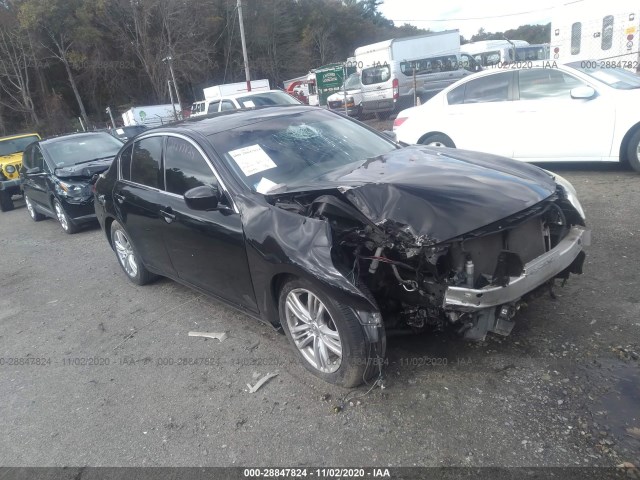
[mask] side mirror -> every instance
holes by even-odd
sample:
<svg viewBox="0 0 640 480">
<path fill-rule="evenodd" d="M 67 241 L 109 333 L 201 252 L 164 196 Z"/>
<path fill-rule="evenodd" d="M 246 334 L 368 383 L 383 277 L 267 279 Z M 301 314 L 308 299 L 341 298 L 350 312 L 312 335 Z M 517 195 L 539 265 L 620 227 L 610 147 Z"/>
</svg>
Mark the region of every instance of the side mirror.
<svg viewBox="0 0 640 480">
<path fill-rule="evenodd" d="M 393 142 L 397 142 L 397 140 L 395 132 L 387 130 L 383 131 L 380 133 L 393 141 Z"/>
<path fill-rule="evenodd" d="M 571 89 L 570 92 L 571 98 L 576 99 L 588 99 L 592 98 L 596 95 L 596 91 L 592 87 L 586 86 L 582 86 Z"/>
<path fill-rule="evenodd" d="M 33 175 L 42 173 L 42 169 L 39 167 L 32 167 L 34 168 L 30 168 L 26 169 L 25 173 L 28 175 Z"/>
<path fill-rule="evenodd" d="M 215 210 L 218 206 L 220 199 L 220 192 L 217 186 L 200 186 L 191 189 L 184 193 L 184 198 L 187 206 L 193 210 L 202 211 Z"/>
</svg>

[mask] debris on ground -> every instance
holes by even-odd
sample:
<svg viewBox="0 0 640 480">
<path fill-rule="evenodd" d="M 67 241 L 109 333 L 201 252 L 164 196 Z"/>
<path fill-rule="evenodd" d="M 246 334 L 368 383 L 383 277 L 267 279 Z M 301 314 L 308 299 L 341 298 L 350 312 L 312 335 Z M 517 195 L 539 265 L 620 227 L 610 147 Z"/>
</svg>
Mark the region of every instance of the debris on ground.
<svg viewBox="0 0 640 480">
<path fill-rule="evenodd" d="M 249 393 L 254 393 L 256 392 L 267 382 L 278 375 L 277 373 L 267 373 L 253 386 L 247 383 L 246 385 L 247 385 Z"/>
<path fill-rule="evenodd" d="M 227 336 L 226 332 L 219 333 L 213 332 L 200 332 L 190 331 L 189 333 L 188 331 L 188 336 L 193 337 L 202 337 L 206 338 L 217 339 L 221 342 L 225 340 Z"/>
</svg>

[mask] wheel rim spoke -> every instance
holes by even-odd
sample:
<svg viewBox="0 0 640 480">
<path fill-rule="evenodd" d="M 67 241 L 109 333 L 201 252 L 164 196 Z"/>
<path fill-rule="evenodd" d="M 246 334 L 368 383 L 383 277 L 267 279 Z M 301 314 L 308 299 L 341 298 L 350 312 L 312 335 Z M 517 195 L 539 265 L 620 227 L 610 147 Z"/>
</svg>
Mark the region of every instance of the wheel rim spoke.
<svg viewBox="0 0 640 480">
<path fill-rule="evenodd" d="M 318 370 L 324 373 L 331 373 L 336 371 L 340 366 L 342 358 L 342 349 L 340 337 L 330 313 L 321 299 L 308 290 L 300 288 L 290 291 L 285 300 L 285 316 L 289 332 L 294 344 L 308 363 Z"/>
<path fill-rule="evenodd" d="M 297 295 L 293 295 L 288 298 L 286 302 L 287 306 L 296 317 L 301 321 L 305 323 L 311 323 L 311 317 L 308 310 L 304 306 Z"/>
</svg>

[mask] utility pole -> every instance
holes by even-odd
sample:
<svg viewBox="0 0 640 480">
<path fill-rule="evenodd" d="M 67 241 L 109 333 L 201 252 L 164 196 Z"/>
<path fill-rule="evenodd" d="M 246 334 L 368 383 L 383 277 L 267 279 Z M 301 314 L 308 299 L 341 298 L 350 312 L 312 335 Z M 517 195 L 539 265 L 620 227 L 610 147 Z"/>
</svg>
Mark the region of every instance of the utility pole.
<svg viewBox="0 0 640 480">
<path fill-rule="evenodd" d="M 247 86 L 247 91 L 250 92 L 251 90 L 251 84 L 249 66 L 247 54 L 245 35 L 243 22 L 242 7 L 241 0 L 237 0 L 237 4 L 238 12 L 240 27 L 241 39 L 243 54 L 244 63 L 246 80 Z"/>
<path fill-rule="evenodd" d="M 110 107 L 108 106 L 106 109 L 106 113 L 108 113 L 110 117 L 112 125 L 112 128 L 115 129 L 116 127 L 115 121 Z"/>
<path fill-rule="evenodd" d="M 164 58 L 163 57 L 163 62 L 168 62 L 171 75 L 173 81 L 173 85 L 175 90 L 177 102 L 180 106 L 180 110 L 182 110 L 182 105 L 181 100 L 178 89 L 174 71 L 172 63 L 172 56 L 170 55 Z M 169 83 L 170 93 L 171 91 L 171 87 Z M 175 111 L 175 106 L 174 109 Z"/>
<path fill-rule="evenodd" d="M 170 101 L 172 106 L 173 111 L 175 120 L 178 121 L 178 116 L 176 111 L 174 99 L 173 94 L 171 87 L 171 80 L 168 79 L 167 81 L 169 90 L 170 97 Z"/>
</svg>

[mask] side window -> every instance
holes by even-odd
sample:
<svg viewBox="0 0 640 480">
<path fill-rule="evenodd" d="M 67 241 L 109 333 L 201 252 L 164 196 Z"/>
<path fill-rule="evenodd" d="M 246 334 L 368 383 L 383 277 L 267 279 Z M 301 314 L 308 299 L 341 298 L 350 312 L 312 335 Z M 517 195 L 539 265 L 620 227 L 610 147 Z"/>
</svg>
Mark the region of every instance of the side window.
<svg viewBox="0 0 640 480">
<path fill-rule="evenodd" d="M 137 183 L 151 187 L 160 189 L 162 188 L 160 171 L 163 137 L 159 136 L 155 136 L 140 140 L 134 143 L 133 152 L 131 162 L 131 181 Z"/>
<path fill-rule="evenodd" d="M 576 55 L 580 53 L 581 43 L 581 29 L 582 25 L 580 21 L 572 24 L 571 31 L 571 54 Z"/>
<path fill-rule="evenodd" d="M 126 180 L 131 180 L 131 159 L 133 147 L 133 144 L 131 144 L 123 151 L 119 158 L 121 179 Z"/>
<path fill-rule="evenodd" d="M 33 147 L 33 155 L 32 159 L 33 167 L 39 168 L 44 171 L 44 158 L 41 149 L 37 147 Z"/>
<path fill-rule="evenodd" d="M 603 18 L 602 32 L 601 39 L 601 46 L 602 50 L 607 50 L 611 49 L 613 41 L 614 18 L 611 14 Z"/>
<path fill-rule="evenodd" d="M 232 101 L 227 100 L 223 100 L 221 106 L 221 111 L 227 111 L 236 110 L 236 108 Z"/>
<path fill-rule="evenodd" d="M 215 113 L 217 114 L 220 103 L 219 101 L 215 101 L 210 103 L 209 104 L 207 111 L 208 114 Z"/>
<path fill-rule="evenodd" d="M 462 104 L 464 103 L 464 99 L 466 83 L 455 88 L 447 93 L 447 101 L 449 105 Z"/>
<path fill-rule="evenodd" d="M 487 76 L 473 80 L 465 84 L 466 85 L 464 103 L 481 103 L 507 101 L 509 98 L 509 85 L 512 75 L 511 71 L 503 73 Z"/>
<path fill-rule="evenodd" d="M 25 169 L 28 169 L 33 168 L 33 163 L 32 159 L 33 153 L 34 148 L 27 148 L 23 153 L 23 158 L 22 163 Z"/>
<path fill-rule="evenodd" d="M 195 187 L 209 185 L 216 185 L 217 181 L 212 171 L 207 162 L 195 147 L 190 143 L 182 139 L 168 136 L 165 153 L 165 169 L 166 191 L 178 195 L 184 195 L 185 192 Z"/>
<path fill-rule="evenodd" d="M 535 69 L 521 70 L 518 72 L 519 78 L 519 84 L 520 100 L 531 100 L 549 98 L 570 98 L 570 90 L 578 86 L 583 85 L 583 83 L 573 77 L 555 69 L 547 68 Z"/>
</svg>

